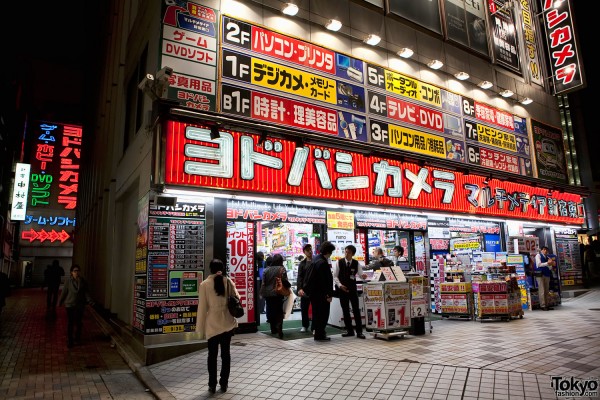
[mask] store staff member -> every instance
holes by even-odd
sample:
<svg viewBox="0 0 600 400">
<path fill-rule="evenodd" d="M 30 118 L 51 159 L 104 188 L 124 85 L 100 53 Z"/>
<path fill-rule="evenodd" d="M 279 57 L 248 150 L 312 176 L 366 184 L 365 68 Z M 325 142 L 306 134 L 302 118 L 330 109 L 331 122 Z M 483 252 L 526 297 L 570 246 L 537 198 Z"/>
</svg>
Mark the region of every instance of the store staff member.
<svg viewBox="0 0 600 400">
<path fill-rule="evenodd" d="M 549 291 L 550 281 L 552 274 L 551 267 L 555 265 L 554 260 L 548 257 L 548 247 L 544 246 L 536 256 L 535 259 L 535 274 L 538 287 L 538 293 L 540 305 L 540 308 L 545 311 L 554 309 L 549 306 Z"/>
<path fill-rule="evenodd" d="M 359 274 L 363 280 L 367 277 L 357 260 L 352 259 L 356 252 L 356 247 L 352 245 L 347 245 L 344 251 L 345 257 L 337 261 L 333 274 L 334 282 L 338 288 L 338 294 L 343 313 L 344 322 L 347 332 L 341 335 L 344 337 L 354 336 L 354 330 L 349 309 L 349 303 L 351 304 L 356 326 L 356 336 L 361 339 L 366 339 L 362 332 L 362 323 L 358 297 L 356 281 L 356 275 Z"/>
</svg>

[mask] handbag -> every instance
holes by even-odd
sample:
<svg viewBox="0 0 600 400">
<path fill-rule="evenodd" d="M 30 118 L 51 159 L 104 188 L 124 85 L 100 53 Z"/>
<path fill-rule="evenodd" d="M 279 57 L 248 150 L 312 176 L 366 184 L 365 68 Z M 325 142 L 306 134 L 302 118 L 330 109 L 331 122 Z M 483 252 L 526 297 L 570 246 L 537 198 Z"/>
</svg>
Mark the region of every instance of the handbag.
<svg viewBox="0 0 600 400">
<path fill-rule="evenodd" d="M 286 297 L 290 295 L 291 292 L 289 287 L 285 287 L 282 280 L 283 268 L 282 269 L 281 267 L 279 276 L 275 278 L 275 285 L 274 290 L 276 294 L 282 296 Z"/>
<path fill-rule="evenodd" d="M 240 318 L 244 316 L 244 310 L 242 306 L 238 297 L 234 295 L 229 295 L 229 289 L 230 281 L 227 277 L 228 282 L 227 289 L 228 294 L 227 297 L 227 304 L 229 312 L 232 316 L 236 318 Z"/>
</svg>

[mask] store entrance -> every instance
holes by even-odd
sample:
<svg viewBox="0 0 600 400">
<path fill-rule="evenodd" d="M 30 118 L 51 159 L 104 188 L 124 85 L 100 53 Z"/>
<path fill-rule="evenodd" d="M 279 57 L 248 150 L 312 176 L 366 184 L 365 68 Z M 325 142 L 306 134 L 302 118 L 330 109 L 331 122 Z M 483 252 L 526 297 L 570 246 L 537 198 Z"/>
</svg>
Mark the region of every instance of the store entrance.
<svg viewBox="0 0 600 400">
<path fill-rule="evenodd" d="M 313 249 L 314 254 L 319 247 L 324 233 L 324 226 L 316 224 L 307 224 L 272 222 L 257 222 L 256 233 L 256 251 L 264 254 L 266 263 L 274 254 L 281 254 L 284 259 L 284 266 L 287 271 L 289 280 L 292 285 L 292 290 L 297 294 L 296 280 L 297 282 L 298 268 L 300 262 L 304 257 L 302 249 L 306 244 L 311 244 Z M 266 315 L 264 307 L 264 301 L 257 296 L 258 301 L 257 308 L 259 315 L 257 319 L 260 325 L 265 326 L 266 322 Z M 301 319 L 300 310 L 300 298 L 296 298 L 293 308 L 294 311 L 289 319 L 293 321 Z"/>
</svg>

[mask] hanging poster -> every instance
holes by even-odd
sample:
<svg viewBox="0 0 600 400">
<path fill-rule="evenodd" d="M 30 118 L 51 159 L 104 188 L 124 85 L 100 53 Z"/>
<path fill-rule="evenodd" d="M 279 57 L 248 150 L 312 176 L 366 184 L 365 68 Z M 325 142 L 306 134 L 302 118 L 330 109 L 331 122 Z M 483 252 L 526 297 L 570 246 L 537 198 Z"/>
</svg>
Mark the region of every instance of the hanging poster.
<svg viewBox="0 0 600 400">
<path fill-rule="evenodd" d="M 538 173 L 538 178 L 563 183 L 568 183 L 568 177 L 565 159 L 565 152 L 563 142 L 563 134 L 561 129 L 547 125 L 531 119 L 532 131 L 532 135 L 534 143 L 536 162 Z"/>
</svg>

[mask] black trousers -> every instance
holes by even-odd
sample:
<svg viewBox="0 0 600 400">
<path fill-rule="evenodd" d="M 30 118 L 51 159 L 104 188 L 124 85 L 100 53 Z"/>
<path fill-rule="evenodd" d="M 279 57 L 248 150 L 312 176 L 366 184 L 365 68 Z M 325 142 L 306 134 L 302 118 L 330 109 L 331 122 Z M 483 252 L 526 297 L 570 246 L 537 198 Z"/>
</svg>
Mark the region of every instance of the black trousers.
<svg viewBox="0 0 600 400">
<path fill-rule="evenodd" d="M 267 318 L 270 324 L 272 334 L 273 333 L 278 333 L 282 326 L 284 317 L 283 304 L 283 296 L 271 296 L 266 298 Z"/>
<path fill-rule="evenodd" d="M 315 331 L 314 336 L 315 339 L 320 339 L 326 337 L 325 329 L 329 318 L 330 310 L 330 303 L 325 296 L 321 296 L 313 295 L 310 299 L 312 307 L 312 317 L 313 315 L 312 327 Z"/>
<path fill-rule="evenodd" d="M 349 304 L 351 304 L 355 322 L 357 335 L 362 333 L 362 323 L 360 310 L 358 296 L 357 292 L 354 290 L 347 292 L 341 291 L 343 290 L 338 290 L 340 304 L 342 308 L 344 321 L 347 332 L 351 333 L 354 332 L 352 321 L 350 314 Z"/>
<path fill-rule="evenodd" d="M 209 381 L 208 383 L 210 387 L 216 387 L 217 381 L 217 360 L 219 345 L 221 349 L 221 367 L 219 383 L 221 387 L 227 387 L 230 374 L 231 359 L 230 348 L 231 339 L 233 335 L 233 331 L 228 331 L 212 337 L 207 341 L 208 347 L 208 355 L 207 364 L 209 375 Z"/>
<path fill-rule="evenodd" d="M 309 327 L 309 312 L 310 300 L 308 297 L 304 296 L 300 298 L 302 325 L 303 327 L 308 329 Z"/>
<path fill-rule="evenodd" d="M 84 307 L 66 307 L 67 315 L 67 335 L 69 343 L 73 343 L 74 338 L 73 334 L 75 330 L 75 338 L 78 342 L 81 338 L 83 317 L 84 311 Z"/>
<path fill-rule="evenodd" d="M 59 285 L 57 286 L 48 286 L 47 295 L 47 307 L 50 308 L 52 307 L 55 308 L 57 304 L 58 299 Z"/>
</svg>

